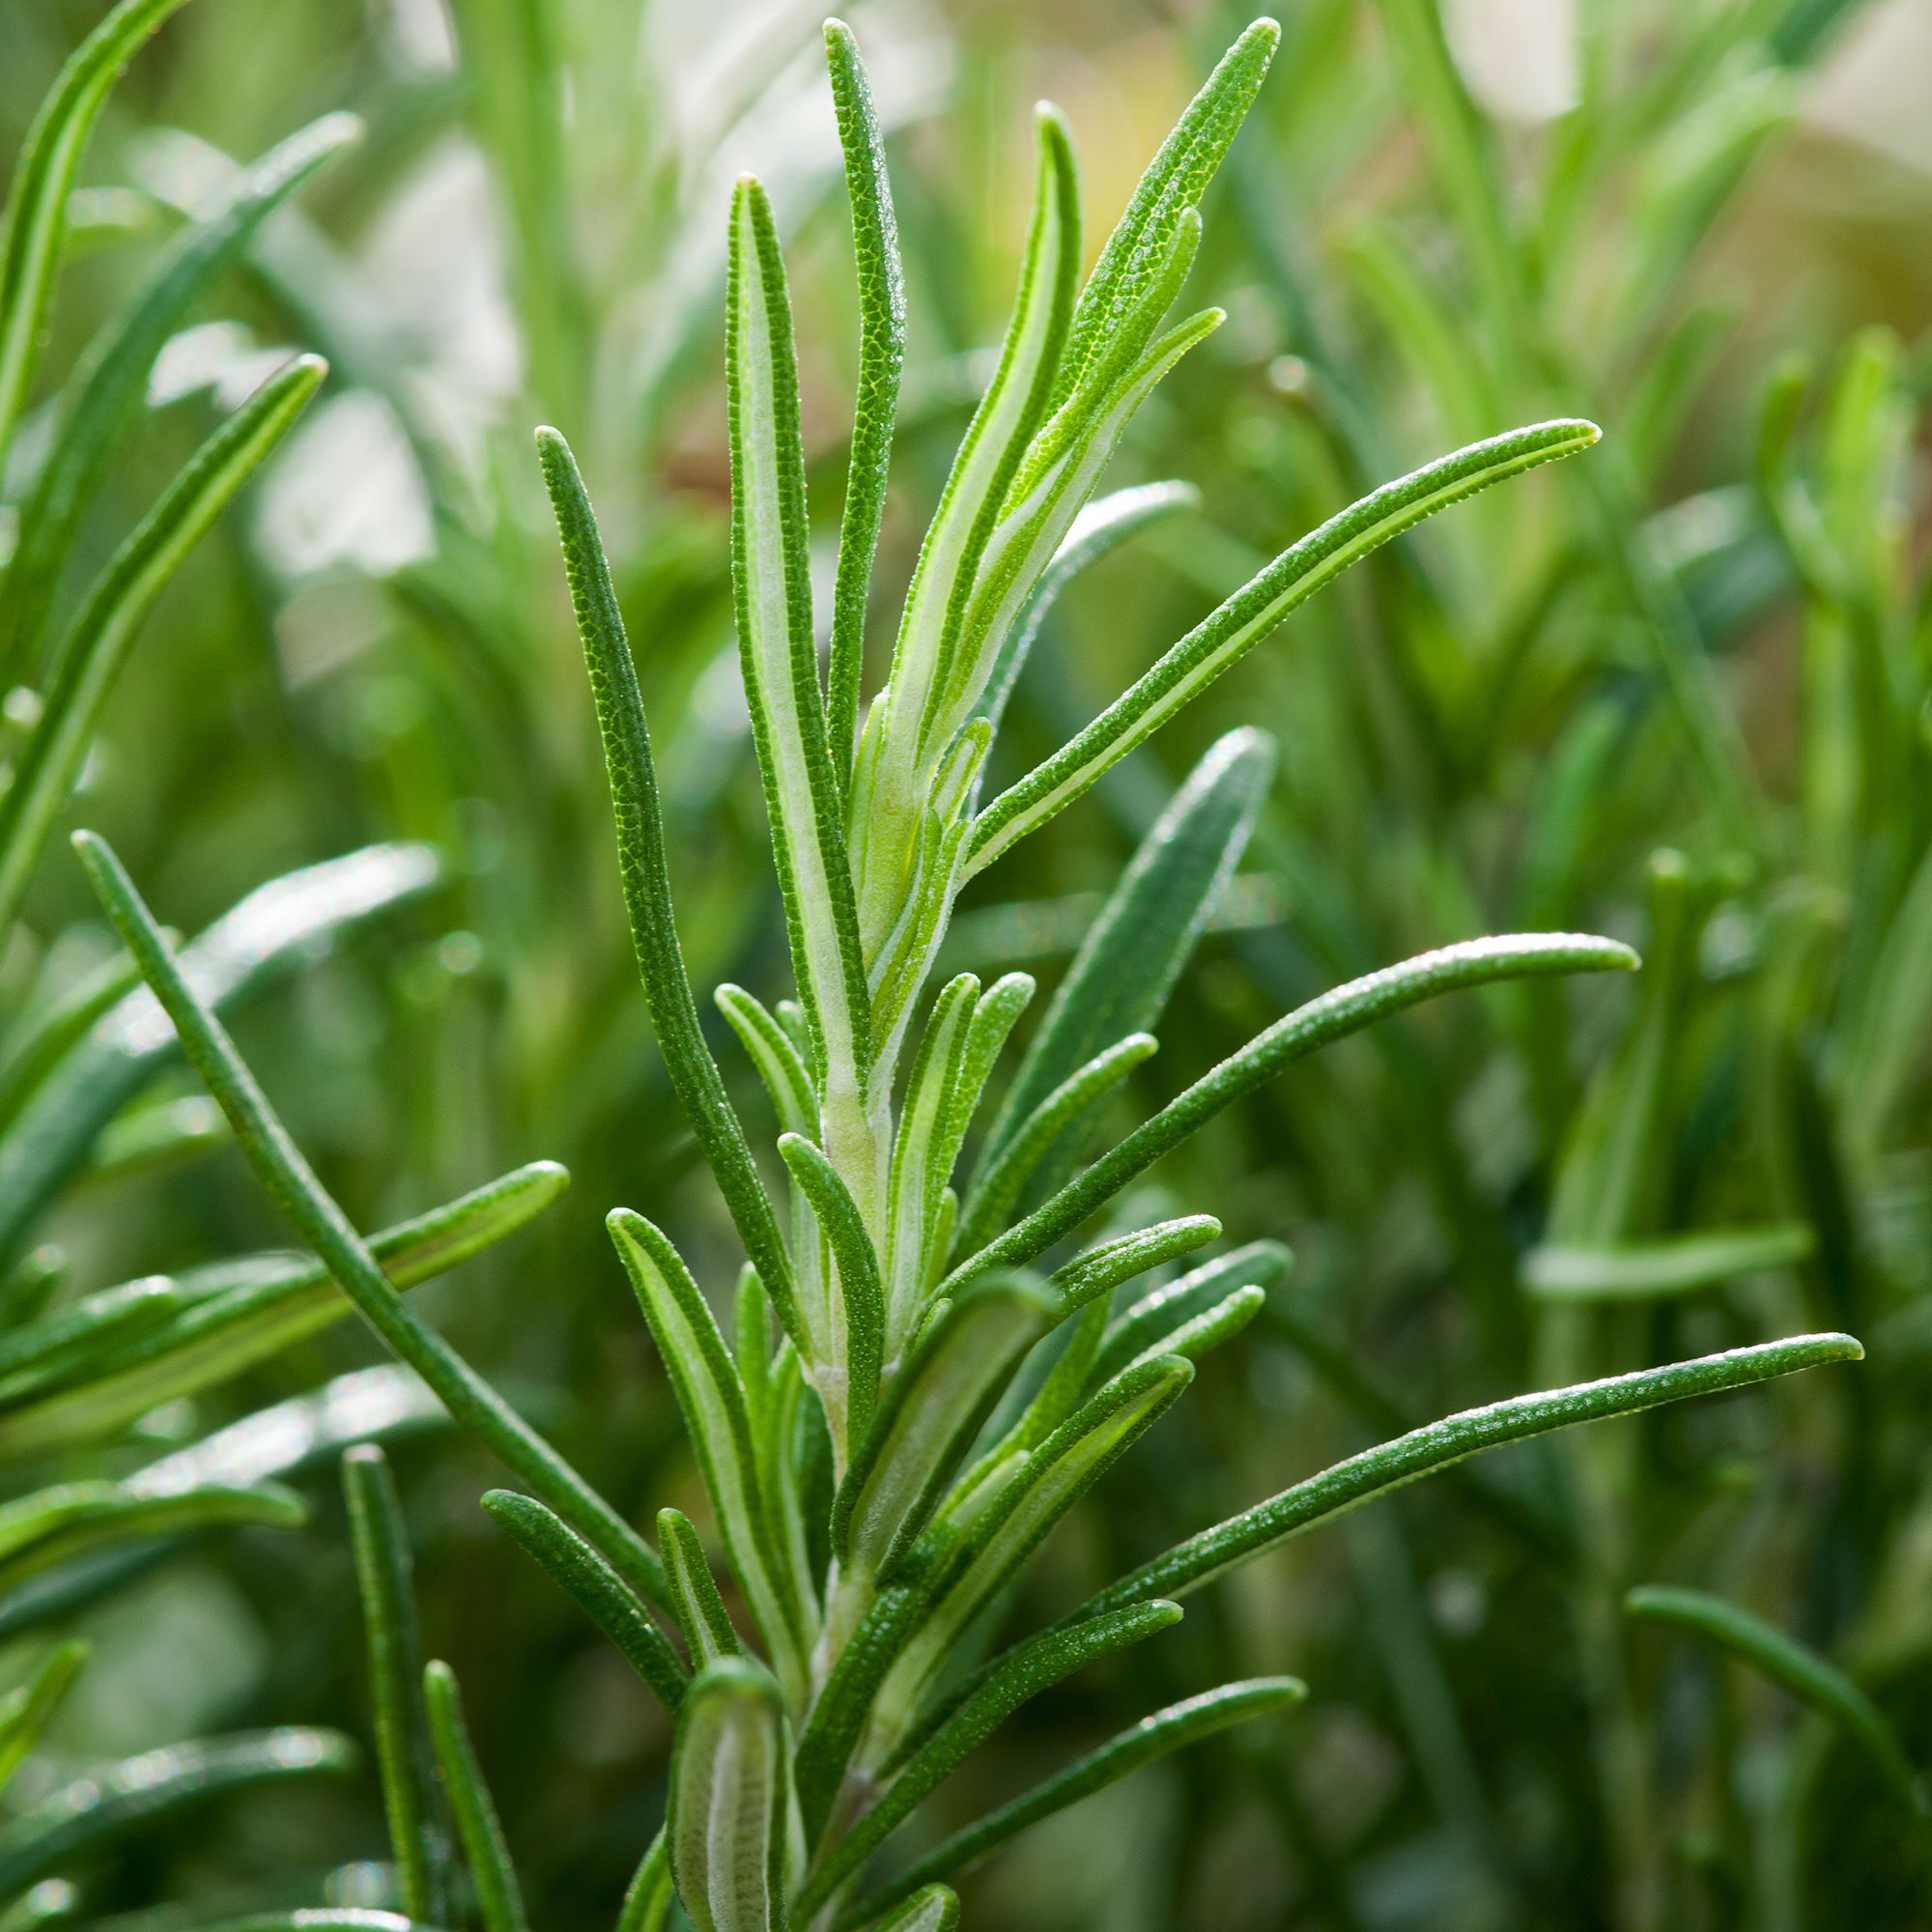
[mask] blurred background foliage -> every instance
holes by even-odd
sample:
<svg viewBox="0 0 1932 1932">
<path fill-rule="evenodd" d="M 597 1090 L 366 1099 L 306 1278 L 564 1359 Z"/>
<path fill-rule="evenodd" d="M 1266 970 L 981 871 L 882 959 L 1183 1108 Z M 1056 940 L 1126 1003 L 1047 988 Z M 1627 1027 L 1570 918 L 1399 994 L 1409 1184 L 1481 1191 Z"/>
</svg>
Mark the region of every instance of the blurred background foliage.
<svg viewBox="0 0 1932 1932">
<path fill-rule="evenodd" d="M 970 1766 L 933 1808 L 956 1822 L 1106 1728 L 1214 1672 L 1293 1669 L 1313 1687 L 1309 1707 L 1069 1812 L 971 1882 L 968 1921 L 1047 1928 L 1902 1927 L 1927 1922 L 1909 1833 L 1855 1753 L 1681 1636 L 1624 1624 L 1624 1590 L 1646 1580 L 1719 1589 L 1818 1645 L 1858 1677 L 1932 1765 L 1932 605 L 1927 605 L 1924 393 L 1932 363 L 1932 8 L 1924 0 L 1301 0 L 1258 109 L 1217 190 L 1196 284 L 1232 311 L 1142 416 L 1114 479 L 1185 477 L 1203 494 L 1099 568 L 1055 610 L 1018 695 L 1004 757 L 1047 752 L 1260 561 L 1372 483 L 1510 424 L 1563 412 L 1604 424 L 1604 446 L 1382 551 L 967 902 L 946 968 L 1019 965 L 1052 980 L 1125 857 L 1193 760 L 1222 729 L 1275 733 L 1281 775 L 1134 1102 L 1177 1089 L 1283 1009 L 1329 983 L 1442 941 L 1513 926 L 1580 926 L 1638 943 L 1648 971 L 1631 985 L 1526 985 L 1386 1023 L 1296 1069 L 1150 1178 L 1232 1240 L 1284 1239 L 1296 1264 L 1258 1328 L 1209 1366 L 1197 1401 L 1111 1478 L 1042 1568 L 1045 1615 L 1107 1567 L 1406 1423 L 1557 1379 L 1605 1373 L 1812 1324 L 1858 1332 L 1871 1360 L 1857 1373 L 1615 1426 L 1560 1451 L 1510 1454 L 1298 1544 L 1202 1603 L 1181 1633 L 1032 1706 L 1023 1728 Z M 334 373 L 316 406 L 156 609 L 109 710 L 76 810 L 112 838 L 167 917 L 195 931 L 270 876 L 384 839 L 443 855 L 435 887 L 321 952 L 240 1022 L 241 1040 L 327 1180 L 366 1229 L 553 1157 L 569 1193 L 425 1305 L 627 1507 L 689 1507 L 696 1492 L 660 1371 L 600 1227 L 609 1205 L 660 1219 L 717 1283 L 730 1234 L 675 1117 L 620 923 L 604 774 L 528 431 L 551 420 L 571 436 L 614 555 L 677 833 L 674 861 L 692 977 L 782 991 L 782 940 L 730 636 L 719 349 L 725 185 L 763 171 L 792 235 L 815 519 L 830 565 L 857 323 L 815 11 L 742 0 L 204 0 L 186 8 L 119 84 L 91 153 L 53 319 L 49 393 L 185 214 L 304 123 L 353 109 L 365 123 L 166 345 L 149 409 L 81 525 L 61 611 L 213 421 L 293 347 L 327 355 Z M 0 1681 L 78 1629 L 97 1654 L 14 1794 L 30 1804 L 67 1774 L 195 1733 L 284 1721 L 365 1728 L 349 1553 L 327 1453 L 386 1416 L 416 1548 L 426 1638 L 462 1677 L 540 1924 L 601 1923 L 656 1823 L 667 1737 L 642 1687 L 488 1524 L 489 1463 L 389 1385 L 275 1465 L 312 1493 L 311 1528 L 150 1541 L 11 1611 Z M 854 11 L 890 124 L 913 315 L 886 582 L 901 582 L 1004 312 L 1023 226 L 1028 103 L 1058 100 L 1077 133 L 1095 230 L 1241 16 L 1161 0 L 876 0 Z M 176 1902 L 383 1903 L 380 1807 L 367 1776 L 240 1797 L 76 1871 L 84 1920 L 161 1928 Z M 73 1294 L 282 1237 L 237 1159 L 191 1111 L 141 1157 L 97 1164 L 14 1238 L 64 1249 Z M 104 1439 L 37 1453 L 17 1480 L 124 1473 L 366 1366 L 371 1345 L 338 1325 Z M 0 991 L 17 1013 L 113 951 L 58 846 L 36 881 Z M 0 19 L 0 149 L 11 152 L 96 0 L 19 0 Z M 29 415 L 4 485 L 29 489 L 49 418 Z"/>
</svg>

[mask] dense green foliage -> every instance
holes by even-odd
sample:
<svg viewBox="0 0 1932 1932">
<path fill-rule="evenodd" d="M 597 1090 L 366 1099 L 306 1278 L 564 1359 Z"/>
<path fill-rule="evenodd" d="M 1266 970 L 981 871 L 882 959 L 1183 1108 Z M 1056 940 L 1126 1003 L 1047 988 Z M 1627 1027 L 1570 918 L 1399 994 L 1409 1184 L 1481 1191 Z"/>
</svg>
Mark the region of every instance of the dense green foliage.
<svg viewBox="0 0 1932 1932">
<path fill-rule="evenodd" d="M 1918 486 L 1927 154 L 1887 121 L 1907 10 L 1812 0 L 1534 10 L 1426 0 L 1306 0 L 1275 26 L 1182 10 L 878 7 L 747 32 L 655 0 L 21 3 L 0 24 L 10 185 L 0 250 L 0 1925 L 234 1926 L 1914 1926 L 1931 1907 L 1923 1481 L 1932 1187 L 1932 622 Z M 1038 87 L 1033 184 L 1011 173 Z"/>
</svg>

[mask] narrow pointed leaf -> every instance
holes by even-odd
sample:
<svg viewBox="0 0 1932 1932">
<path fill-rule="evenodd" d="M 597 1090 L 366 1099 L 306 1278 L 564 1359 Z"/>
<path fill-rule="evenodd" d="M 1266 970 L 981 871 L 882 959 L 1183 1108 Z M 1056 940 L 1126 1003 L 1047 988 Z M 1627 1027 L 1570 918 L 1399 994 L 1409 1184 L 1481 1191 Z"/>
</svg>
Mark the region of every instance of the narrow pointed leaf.
<svg viewBox="0 0 1932 1932">
<path fill-rule="evenodd" d="M 481 1501 L 486 1512 L 564 1591 L 619 1650 L 668 1711 L 675 1714 L 681 1703 L 689 1677 L 684 1664 L 623 1577 L 557 1515 L 532 1497 L 499 1490 L 486 1492 Z"/>
<path fill-rule="evenodd" d="M 91 344 L 74 369 L 50 451 L 20 512 L 18 544 L 6 575 L 11 650 L 32 650 L 89 502 L 113 466 L 124 436 L 141 410 L 149 374 L 160 350 L 223 270 L 246 248 L 267 217 L 324 165 L 360 138 L 361 125 L 353 115 L 331 113 L 279 144 L 228 185 L 217 208 L 186 228 L 167 249 L 130 303 Z"/>
<path fill-rule="evenodd" d="M 896 225 L 880 126 L 856 39 L 841 21 L 828 20 L 824 32 L 852 217 L 861 327 L 854 426 L 839 533 L 828 675 L 827 740 L 842 788 L 849 784 L 861 688 L 867 593 L 885 503 L 905 346 L 906 307 Z"/>
<path fill-rule="evenodd" d="M 132 1831 L 234 1790 L 322 1776 L 340 1776 L 355 1768 L 356 1752 L 349 1740 L 331 1731 L 292 1727 L 165 1747 L 114 1764 L 76 1780 L 0 1829 L 0 1894 L 13 1894 Z"/>
<path fill-rule="evenodd" d="M 789 1796 L 783 1703 L 777 1685 L 763 1668 L 744 1657 L 714 1662 L 695 1678 L 679 1719 L 672 1756 L 667 1834 L 678 1893 L 696 1932 L 782 1932 L 786 1925 L 785 1874 Z"/>
<path fill-rule="evenodd" d="M 539 457 L 561 541 L 570 594 L 597 711 L 615 819 L 623 892 L 648 1013 L 669 1078 L 749 1255 L 787 1332 L 804 1347 L 785 1243 L 714 1059 L 702 1036 L 675 925 L 657 776 L 637 671 L 593 512 L 569 446 L 554 429 L 538 431 Z"/>
<path fill-rule="evenodd" d="M 1246 727 L 1224 735 L 1204 756 L 1145 838 L 1092 927 L 1043 1018 L 988 1137 L 988 1159 L 1004 1150 L 1032 1111 L 1112 1043 L 1152 1029 L 1208 915 L 1247 844 L 1274 769 L 1273 744 L 1264 733 Z"/>
<path fill-rule="evenodd" d="M 838 1492 L 833 1517 L 834 1547 L 847 1565 L 870 1572 L 889 1570 L 923 1529 L 945 1485 L 1004 1389 L 1022 1356 L 1046 1329 L 1052 1305 L 1038 1287 L 1027 1279 L 1001 1276 L 980 1282 L 930 1320 L 905 1368 L 891 1385 Z"/>
<path fill-rule="evenodd" d="M 790 1574 L 778 1556 L 778 1542 L 760 1479 L 742 1385 L 709 1308 L 668 1238 L 644 1218 L 620 1208 L 606 1220 L 673 1387 L 735 1573 L 789 1691 L 802 1691 L 805 1672 L 802 1609 L 790 1588 Z"/>
<path fill-rule="evenodd" d="M 1032 1697 L 1089 1663 L 1172 1626 L 1181 1616 L 1178 1605 L 1168 1603 L 1147 1603 L 1096 1617 L 1063 1632 L 1047 1633 L 1013 1651 L 1000 1671 L 981 1685 L 897 1774 L 874 1806 L 810 1876 L 796 1903 L 797 1916 L 804 1920 L 838 1890 L 935 1787 L 1009 1716 Z"/>
<path fill-rule="evenodd" d="M 782 1130 L 807 1135 L 817 1129 L 817 1096 L 807 1063 L 780 1022 L 759 1001 L 740 987 L 726 983 L 717 988 L 713 999 L 738 1036 L 770 1094 Z"/>
<path fill-rule="evenodd" d="M 1179 1258 L 1219 1237 L 1223 1225 L 1211 1215 L 1191 1215 L 1178 1218 L 1104 1241 L 1077 1257 L 1049 1277 L 1049 1287 L 1056 1293 L 1059 1311 L 1068 1315 L 1136 1276 Z"/>
<path fill-rule="evenodd" d="M 1372 493 L 1285 552 L 1166 653 L 1149 671 L 1060 751 L 985 808 L 978 817 L 968 848 L 965 877 L 974 876 L 1080 795 L 1277 626 L 1286 616 L 1355 561 L 1438 510 L 1528 469 L 1585 449 L 1601 436 L 1594 423 L 1563 420 L 1527 427 L 1458 451 Z"/>
<path fill-rule="evenodd" d="M 842 1300 L 841 1365 L 845 1372 L 843 1425 L 847 1440 L 857 1442 L 868 1428 L 877 1398 L 886 1339 L 886 1304 L 879 1259 L 862 1214 L 838 1172 L 812 1142 L 801 1134 L 786 1133 L 778 1142 L 780 1153 L 825 1232 L 831 1249 Z"/>
<path fill-rule="evenodd" d="M 1186 1541 L 1096 1596 L 1082 1614 L 1195 1588 L 1314 1525 L 1486 1449 L 1581 1423 L 1635 1413 L 1670 1402 L 1743 1387 L 1805 1369 L 1862 1358 L 1862 1347 L 1851 1336 L 1824 1333 L 1748 1347 L 1570 1387 L 1504 1400 L 1445 1418 L 1353 1457 Z"/>
<path fill-rule="evenodd" d="M 423 1378 L 456 1421 L 496 1452 L 640 1593 L 662 1603 L 665 1585 L 655 1555 L 619 1514 L 439 1335 L 408 1309 L 343 1211 L 323 1187 L 282 1124 L 212 1008 L 187 979 L 120 863 L 101 839 L 83 832 L 74 840 L 97 892 L 173 1025 L 193 1066 L 231 1122 L 240 1148 L 264 1187 L 385 1346 Z"/>
<path fill-rule="evenodd" d="M 788 291 L 772 209 L 759 183 L 744 178 L 732 205 L 726 351 L 732 474 L 732 571 L 741 664 L 798 984 L 823 1086 L 829 1146 L 837 1159 L 838 1125 L 862 1106 L 871 1057 L 871 1016 L 844 835 L 842 788 L 828 744 L 812 617 L 797 371 Z"/>
<path fill-rule="evenodd" d="M 862 1916 L 874 1932 L 952 1932 L 959 1922 L 959 1902 L 955 1894 L 943 1885 L 925 1886 L 895 1909 L 889 1907 L 877 1915 L 867 1912 Z M 856 1918 L 841 1920 L 840 1924 L 861 1922 Z"/>
<path fill-rule="evenodd" d="M 432 1661 L 425 1670 L 423 1687 L 434 1751 L 475 1893 L 483 1932 L 527 1932 L 527 1920 L 519 1885 L 494 1802 L 488 1790 L 468 1731 L 455 1676 L 447 1664 Z"/>
<path fill-rule="evenodd" d="M 1180 1331 L 1229 1299 L 1231 1292 L 1253 1287 L 1264 1292 L 1282 1279 L 1291 1264 L 1290 1250 L 1276 1241 L 1259 1241 L 1213 1259 L 1142 1297 L 1109 1328 L 1094 1365 L 1094 1379 L 1106 1380 L 1150 1350 L 1166 1348 L 1162 1338 Z"/>
<path fill-rule="evenodd" d="M 614 1932 L 664 1932 L 674 1897 L 667 1838 L 661 1830 L 649 1847 L 626 1893 Z"/>
<path fill-rule="evenodd" d="M 81 159 L 99 113 L 116 78 L 143 43 L 184 0 L 122 0 L 68 60 L 35 117 L 16 158 L 4 214 L 0 216 L 0 463 L 5 460 L 27 397 L 46 331 L 46 316 L 68 225 L 70 203 Z"/>
<path fill-rule="evenodd" d="M 1238 1723 L 1287 1709 L 1307 1697 L 1307 1687 L 1294 1677 L 1274 1677 L 1227 1685 L 1155 1712 L 1054 1776 L 953 1835 L 914 1863 L 886 1889 L 867 1898 L 841 1918 L 841 1927 L 866 1924 L 899 1899 L 933 1881 L 968 1871 L 1002 1845 L 1038 1822 L 1117 1782 L 1144 1765 Z"/>
<path fill-rule="evenodd" d="M 181 563 L 292 425 L 323 380 L 327 366 L 318 357 L 299 356 L 270 378 L 205 441 L 106 566 L 54 653 L 41 712 L 0 804 L 0 935 L 11 930 L 50 830 L 67 800 L 99 724 L 110 690 L 150 610 Z"/>
<path fill-rule="evenodd" d="M 1248 1094 L 1300 1058 L 1394 1011 L 1445 992 L 1502 980 L 1586 971 L 1633 970 L 1637 956 L 1618 942 L 1586 935 L 1550 933 L 1486 938 L 1441 948 L 1332 989 L 1285 1016 L 1220 1064 L 1001 1237 L 957 1264 L 944 1285 L 947 1292 L 987 1267 L 1023 1265 L 1069 1232 L 1114 1194 L 1235 1100 Z"/>
<path fill-rule="evenodd" d="M 680 1511 L 666 1508 L 658 1516 L 660 1550 L 670 1586 L 675 1611 L 696 1667 L 701 1668 L 723 1657 L 741 1655 L 744 1649 L 732 1625 L 695 1526 Z"/>
<path fill-rule="evenodd" d="M 27 1453 L 111 1434 L 169 1400 L 193 1393 L 349 1315 L 352 1310 L 323 1264 L 300 1257 L 260 1257 L 212 1271 L 206 1288 L 194 1273 L 174 1283 L 179 1307 L 151 1331 L 127 1339 L 89 1363 L 84 1380 L 72 1375 L 0 1416 L 0 1455 Z M 445 1271 L 524 1225 L 550 1205 L 569 1182 L 565 1170 L 554 1163 L 537 1161 L 439 1208 L 370 1237 L 370 1250 L 395 1288 L 407 1289 Z"/>
<path fill-rule="evenodd" d="M 414 1600 L 412 1563 L 399 1498 L 383 1450 L 363 1444 L 346 1453 L 341 1467 L 363 1619 L 378 1766 L 390 1844 L 404 1911 L 413 1919 L 435 1922 L 446 1916 L 451 1849 L 443 1828 Z"/>
<path fill-rule="evenodd" d="M 92 1653 L 89 1643 L 71 1639 L 56 1646 L 38 1664 L 29 1680 L 0 1699 L 0 1788 L 5 1788 L 27 1754 L 34 1749 L 44 1727 Z"/>
</svg>

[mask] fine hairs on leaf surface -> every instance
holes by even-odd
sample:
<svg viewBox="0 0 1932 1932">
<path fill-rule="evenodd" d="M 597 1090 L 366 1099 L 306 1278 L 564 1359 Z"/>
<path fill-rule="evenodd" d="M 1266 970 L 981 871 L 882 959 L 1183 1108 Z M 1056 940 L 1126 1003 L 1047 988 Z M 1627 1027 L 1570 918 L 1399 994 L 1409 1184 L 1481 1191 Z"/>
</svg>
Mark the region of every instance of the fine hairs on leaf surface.
<svg viewBox="0 0 1932 1932">
<path fill-rule="evenodd" d="M 1014 1632 L 1034 1553 L 1189 1390 L 1196 1358 L 1256 1320 L 1285 1258 L 1259 1246 L 1161 1275 L 1222 1234 L 1217 1218 L 1120 1200 L 1154 1164 L 1317 1050 L 1472 989 L 1634 969 L 1631 948 L 1585 932 L 1539 931 L 1458 940 L 1304 999 L 1120 1136 L 1106 1126 L 1152 1054 L 1162 1010 L 1255 831 L 1274 751 L 1253 728 L 1222 737 L 1158 815 L 1006 1080 L 1000 1065 L 1036 987 L 1028 974 L 930 983 L 961 887 L 1074 803 L 1335 578 L 1438 512 L 1597 442 L 1596 426 L 1573 415 L 1485 435 L 1339 509 L 1265 564 L 1040 763 L 981 804 L 998 727 L 1049 600 L 1085 563 L 1186 500 L 1180 489 L 1090 502 L 1142 404 L 1222 318 L 1212 309 L 1170 321 L 1196 261 L 1206 199 L 1266 73 L 1281 30 L 1263 20 L 1236 41 L 1156 156 L 1086 279 L 1072 133 L 1050 106 L 1037 114 L 1035 191 L 1009 322 L 896 604 L 886 681 L 867 695 L 863 670 L 905 340 L 905 281 L 878 117 L 856 39 L 836 21 L 825 34 L 860 282 L 858 389 L 827 628 L 815 607 L 799 355 L 777 207 L 757 179 L 740 178 L 724 212 L 731 609 L 792 986 L 720 989 L 717 1004 L 769 1094 L 781 1130 L 761 1163 L 702 1028 L 676 924 L 674 849 L 617 584 L 576 458 L 556 429 L 536 439 L 610 778 L 623 899 L 656 1048 L 743 1249 L 704 1283 L 658 1222 L 621 1206 L 606 1221 L 682 1420 L 709 1520 L 656 1510 L 657 1549 L 483 1378 L 409 1306 L 287 1134 L 214 1010 L 102 839 L 75 840 L 97 893 L 258 1179 L 370 1328 L 533 1493 L 492 1492 L 488 1512 L 616 1644 L 672 1720 L 666 1829 L 641 1858 L 620 1925 L 662 1926 L 673 1890 L 698 1932 L 952 1924 L 949 1878 L 1027 1827 L 1179 1746 L 1297 1701 L 1293 1679 L 1232 1682 L 1168 1706 L 892 1874 L 892 1837 L 1007 1719 L 1064 1680 L 1174 1626 L 1183 1596 L 1321 1521 L 1489 1448 L 1861 1356 L 1849 1335 L 1800 1335 L 1497 1401 L 1398 1435 L 1152 1556 L 1047 1627 Z M 348 1465 L 376 1689 L 378 1761 L 404 1910 L 418 1921 L 446 1909 L 454 1841 L 491 1932 L 520 1932 L 522 1899 L 448 1674 L 419 1665 L 387 1476 L 367 1454 Z M 1597 1276 L 1578 1295 L 1670 1293 L 1798 1253 L 1777 1236 Z M 118 590 L 73 649 L 88 655 L 140 598 Z M 1537 1293 L 1577 1279 L 1576 1260 L 1530 1271 Z M 21 843 L 36 850 L 50 814 L 29 800 Z"/>
</svg>

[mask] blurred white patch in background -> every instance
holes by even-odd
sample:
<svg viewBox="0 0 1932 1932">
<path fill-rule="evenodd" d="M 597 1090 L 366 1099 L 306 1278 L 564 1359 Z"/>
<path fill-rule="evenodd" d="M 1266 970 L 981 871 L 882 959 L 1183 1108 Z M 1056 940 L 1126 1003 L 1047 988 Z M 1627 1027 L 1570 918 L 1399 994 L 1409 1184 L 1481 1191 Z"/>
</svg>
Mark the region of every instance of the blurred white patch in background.
<svg viewBox="0 0 1932 1932">
<path fill-rule="evenodd" d="M 453 27 L 443 0 L 390 0 L 385 35 L 391 52 L 401 68 L 419 74 L 454 71 L 457 65 L 457 47 Z"/>
<path fill-rule="evenodd" d="M 1579 88 L 1577 0 L 1445 0 L 1442 20 L 1451 50 L 1467 86 L 1483 107 L 1502 119 L 1532 127 L 1555 118 L 1576 105 Z"/>
<path fill-rule="evenodd" d="M 1885 0 L 1862 10 L 1842 34 L 1811 86 L 1804 106 L 1804 117 L 1814 126 L 1876 151 L 1921 173 L 1932 173 L 1932 0 Z"/>
<path fill-rule="evenodd" d="M 431 516 L 422 481 L 403 430 L 386 404 L 366 390 L 352 390 L 316 405 L 297 429 L 261 489 L 255 536 L 270 563 L 292 579 L 346 565 L 381 576 L 429 556 L 434 546 Z"/>
</svg>

